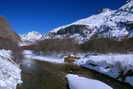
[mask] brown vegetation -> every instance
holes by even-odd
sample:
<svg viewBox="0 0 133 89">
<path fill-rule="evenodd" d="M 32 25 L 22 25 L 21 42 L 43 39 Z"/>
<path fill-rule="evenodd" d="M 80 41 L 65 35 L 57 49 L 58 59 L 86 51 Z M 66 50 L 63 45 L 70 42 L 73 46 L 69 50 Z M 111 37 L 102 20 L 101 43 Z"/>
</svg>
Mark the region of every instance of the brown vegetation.
<svg viewBox="0 0 133 89">
<path fill-rule="evenodd" d="M 19 63 L 21 63 L 19 62 L 23 59 L 22 50 L 20 50 L 20 47 L 19 47 L 17 42 L 9 39 L 3 38 L 0 37 L 0 49 L 2 49 L 11 50 L 12 52 L 12 54 L 14 62 Z"/>
<path fill-rule="evenodd" d="M 22 52 L 21 54 L 22 50 L 18 50 L 20 49 L 18 45 L 18 41 L 20 41 L 20 37 L 12 30 L 10 26 L 7 22 L 3 16 L 0 16 L 0 49 L 12 50 L 13 60 L 18 63 L 21 59 L 22 61 Z"/>
<path fill-rule="evenodd" d="M 38 44 L 34 45 L 33 45 L 29 47 L 28 48 L 32 49 L 37 52 L 41 52 L 40 51 L 45 53 L 50 52 L 56 52 L 60 53 L 58 52 L 66 53 L 70 52 L 71 53 L 88 52 L 104 53 L 126 53 L 133 52 L 133 38 L 131 38 L 125 39 L 120 41 L 106 38 L 98 38 L 100 39 L 96 39 L 90 40 L 82 44 L 78 44 L 71 39 L 51 39 L 39 41 Z"/>
<path fill-rule="evenodd" d="M 17 41 L 21 39 L 20 38 L 12 29 L 3 16 L 0 16 L 0 37 L 7 38 L 11 40 Z"/>
<path fill-rule="evenodd" d="M 60 52 L 65 53 L 69 52 L 76 53 L 80 51 L 80 49 L 79 45 L 74 42 L 74 40 L 70 39 L 46 39 L 48 40 L 43 40 L 38 42 L 38 44 L 34 46 L 34 50 L 37 51 L 41 51 L 46 53 L 47 52 Z"/>
<path fill-rule="evenodd" d="M 101 53 L 124 53 L 133 52 L 133 38 L 125 39 L 121 41 L 119 41 L 111 39 L 103 38 L 99 38 L 101 39 L 97 39 L 91 40 L 87 42 L 85 42 L 85 43 L 81 45 L 81 49 L 84 51 L 98 52 Z"/>
</svg>

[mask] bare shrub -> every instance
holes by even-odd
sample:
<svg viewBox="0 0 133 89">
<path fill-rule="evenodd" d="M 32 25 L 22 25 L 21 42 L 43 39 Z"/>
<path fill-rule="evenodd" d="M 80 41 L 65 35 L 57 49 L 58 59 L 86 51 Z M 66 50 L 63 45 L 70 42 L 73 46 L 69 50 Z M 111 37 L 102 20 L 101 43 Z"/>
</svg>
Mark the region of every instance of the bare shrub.
<svg viewBox="0 0 133 89">
<path fill-rule="evenodd" d="M 133 38 L 125 39 L 121 41 L 119 41 L 111 39 L 103 38 L 99 38 L 101 39 L 96 39 L 88 41 L 82 44 L 81 45 L 81 49 L 84 51 L 98 52 L 101 53 L 124 53 L 133 52 Z"/>
<path fill-rule="evenodd" d="M 1 39 L 0 37 L 0 49 L 4 49 L 11 50 L 17 49 L 18 45 L 17 47 L 17 43 L 11 40 L 5 39 Z"/>
<path fill-rule="evenodd" d="M 49 39 L 45 40 L 39 41 L 37 45 L 35 47 L 34 45 L 34 50 L 37 51 L 41 51 L 45 53 L 50 52 L 60 52 L 65 53 L 69 52 L 76 53 L 80 51 L 79 45 L 75 43 L 73 39 Z"/>
<path fill-rule="evenodd" d="M 24 59 L 24 55 L 22 54 L 22 50 L 12 50 L 12 57 L 14 58 L 12 58 L 14 61 L 15 62 L 18 64 L 21 64 L 23 59 Z"/>
</svg>

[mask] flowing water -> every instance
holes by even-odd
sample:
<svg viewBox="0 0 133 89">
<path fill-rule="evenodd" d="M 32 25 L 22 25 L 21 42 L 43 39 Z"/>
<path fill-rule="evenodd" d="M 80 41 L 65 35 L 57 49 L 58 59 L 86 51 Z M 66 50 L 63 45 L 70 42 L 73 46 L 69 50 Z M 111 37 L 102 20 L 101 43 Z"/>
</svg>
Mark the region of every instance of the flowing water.
<svg viewBox="0 0 133 89">
<path fill-rule="evenodd" d="M 114 79 L 108 77 L 104 75 L 98 73 L 94 71 L 86 69 L 76 65 L 72 64 L 55 64 L 47 62 L 35 60 L 30 59 L 32 60 L 25 60 L 21 68 L 22 68 L 22 77 L 23 83 L 16 88 L 19 89 L 69 89 L 68 85 L 67 84 L 67 80 L 65 79 L 65 75 L 70 73 L 73 74 L 77 74 L 88 78 L 95 79 L 102 81 L 110 86 L 114 89 L 133 89 L 133 87 L 132 87 L 127 84 L 122 83 Z"/>
</svg>

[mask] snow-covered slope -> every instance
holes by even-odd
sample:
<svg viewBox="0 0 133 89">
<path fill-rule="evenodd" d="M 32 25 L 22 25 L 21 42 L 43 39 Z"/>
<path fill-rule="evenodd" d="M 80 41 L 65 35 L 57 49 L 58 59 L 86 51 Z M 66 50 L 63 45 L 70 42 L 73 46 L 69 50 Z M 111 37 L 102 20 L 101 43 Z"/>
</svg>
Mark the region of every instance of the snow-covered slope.
<svg viewBox="0 0 133 89">
<path fill-rule="evenodd" d="M 133 59 L 133 54 L 100 54 L 96 55 L 89 55 L 88 57 L 82 58 L 80 58 L 82 59 L 77 61 L 74 63 L 79 64 L 84 67 L 94 70 L 107 75 L 113 78 L 120 80 L 120 81 L 128 83 L 133 86 L 133 61 L 132 57 Z"/>
<path fill-rule="evenodd" d="M 16 89 L 17 84 L 22 83 L 21 78 L 21 71 L 17 65 L 12 61 L 11 56 L 11 51 L 4 50 L 0 50 L 0 89 Z"/>
<path fill-rule="evenodd" d="M 42 34 L 38 32 L 34 31 L 30 32 L 29 33 L 20 35 L 22 41 L 28 41 L 33 42 L 37 40 L 40 40 L 42 38 Z"/>
<path fill-rule="evenodd" d="M 62 38 L 68 36 L 66 37 L 74 38 L 79 41 L 85 41 L 90 39 L 94 37 L 106 37 L 110 38 L 123 39 L 125 37 L 131 37 L 133 33 L 133 0 L 131 0 L 126 3 L 128 4 L 123 5 L 123 6 L 116 10 L 104 9 L 98 14 L 90 16 L 90 17 L 79 20 L 71 24 L 59 27 L 55 29 L 44 35 L 43 39 L 56 38 Z"/>
<path fill-rule="evenodd" d="M 83 77 L 78 76 L 78 75 L 69 74 L 65 77 L 69 80 L 68 81 L 70 89 L 114 89 L 104 83 L 100 81 L 96 80 L 94 80 Z"/>
</svg>

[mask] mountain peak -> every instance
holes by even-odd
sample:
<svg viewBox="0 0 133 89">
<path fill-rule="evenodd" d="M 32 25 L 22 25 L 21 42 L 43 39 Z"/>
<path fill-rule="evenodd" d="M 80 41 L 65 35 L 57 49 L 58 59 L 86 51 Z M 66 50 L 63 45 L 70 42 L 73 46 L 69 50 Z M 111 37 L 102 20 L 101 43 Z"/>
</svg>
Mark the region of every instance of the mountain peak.
<svg viewBox="0 0 133 89">
<path fill-rule="evenodd" d="M 126 4 L 121 7 L 119 8 L 121 9 L 113 10 L 106 8 L 103 9 L 98 13 L 89 17 L 82 19 L 81 19 L 70 24 L 59 27 L 51 31 L 49 31 L 51 32 L 43 37 L 45 38 L 59 38 L 68 37 L 76 39 L 77 42 L 78 40 L 80 44 L 81 43 L 88 40 L 95 38 L 109 38 L 119 40 L 123 39 L 130 36 L 130 33 L 132 37 L 133 31 L 133 12 L 133 0 L 129 0 Z"/>
<path fill-rule="evenodd" d="M 99 9 L 98 13 L 105 13 L 113 11 L 112 10 L 108 8 L 104 8 L 100 10 Z"/>
<path fill-rule="evenodd" d="M 28 34 L 24 34 L 20 35 L 23 42 L 24 41 L 29 41 L 34 42 L 32 41 L 40 40 L 42 38 L 42 34 L 38 32 L 34 31 L 30 32 L 26 33 Z"/>
<path fill-rule="evenodd" d="M 133 0 L 128 0 L 126 4 L 121 7 L 120 10 L 127 11 L 133 11 Z"/>
<path fill-rule="evenodd" d="M 36 31 L 31 31 L 33 32 L 28 32 L 27 35 L 39 35 L 42 34 Z"/>
<path fill-rule="evenodd" d="M 130 2 L 128 3 L 133 2 L 133 0 L 129 0 L 126 2 Z"/>
</svg>

